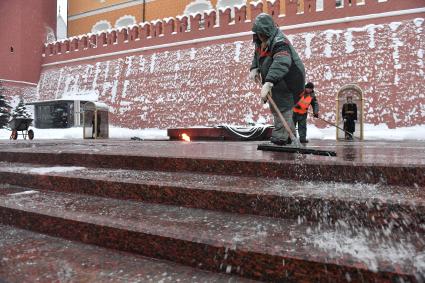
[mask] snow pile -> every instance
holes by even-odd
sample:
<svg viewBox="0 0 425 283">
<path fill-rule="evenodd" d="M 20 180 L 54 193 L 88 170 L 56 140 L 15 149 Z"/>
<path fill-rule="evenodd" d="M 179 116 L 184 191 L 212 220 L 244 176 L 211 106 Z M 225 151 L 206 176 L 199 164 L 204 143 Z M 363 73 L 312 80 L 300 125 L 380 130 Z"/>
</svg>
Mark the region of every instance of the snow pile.
<svg viewBox="0 0 425 283">
<path fill-rule="evenodd" d="M 114 127 L 110 129 L 110 138 L 121 139 L 127 139 L 133 137 L 137 137 L 143 139 L 149 139 L 158 140 L 169 139 L 167 134 L 167 130 L 155 129 L 130 129 Z"/>
<path fill-rule="evenodd" d="M 364 129 L 364 134 L 365 140 L 421 140 L 425 141 L 425 125 L 392 129 L 389 129 L 385 124 L 377 125 L 365 124 Z M 111 139 L 129 139 L 133 137 L 137 137 L 141 139 L 148 139 L 159 140 L 170 139 L 167 135 L 167 130 L 155 129 L 133 129 L 114 127 L 109 127 L 109 134 Z M 79 127 L 73 127 L 75 128 L 63 129 L 33 129 L 35 133 L 35 139 L 83 139 L 83 129 Z M 336 136 L 336 128 L 332 127 L 323 128 L 319 128 L 313 125 L 308 125 L 307 136 L 309 139 L 330 140 L 335 140 Z M 0 129 L 0 139 L 9 139 L 11 131 L 4 129 Z M 200 128 L 204 128 L 203 126 L 199 126 Z"/>
<path fill-rule="evenodd" d="M 8 196 L 17 196 L 26 195 L 35 194 L 39 192 L 35 190 L 29 190 L 27 191 L 26 191 L 15 193 L 8 194 Z"/>
<path fill-rule="evenodd" d="M 109 134 L 110 138 L 115 139 L 129 139 L 132 137 L 138 137 L 142 139 L 153 139 L 157 140 L 168 139 L 167 132 L 166 130 L 154 129 L 131 129 L 115 127 L 109 127 Z M 83 139 L 83 128 L 79 127 L 73 127 L 75 128 L 63 129 L 39 129 L 33 128 L 35 136 L 35 139 Z M 11 132 L 5 129 L 0 129 L 0 139 L 9 139 Z M 20 135 L 17 139 L 23 139 Z"/>
<path fill-rule="evenodd" d="M 98 101 L 99 93 L 95 90 L 90 90 L 84 91 L 74 90 L 72 91 L 63 93 L 60 97 L 56 97 L 63 100 L 73 100 L 92 101 Z"/>
<path fill-rule="evenodd" d="M 40 174 L 57 173 L 63 173 L 68 172 L 85 170 L 87 168 L 83 167 L 77 167 L 71 166 L 67 167 L 61 166 L 56 166 L 52 167 L 43 167 L 33 168 L 28 171 L 28 173 Z"/>
<path fill-rule="evenodd" d="M 378 125 L 366 124 L 364 126 L 364 139 L 367 140 L 425 140 L 425 125 L 416 126 L 410 127 L 402 127 L 393 129 L 389 129 L 387 125 L 383 124 Z M 308 125 L 307 130 L 307 134 L 308 138 L 312 139 L 335 140 L 336 136 L 336 128 L 332 127 L 328 127 L 323 129 L 317 127 L 313 125 Z M 355 130 L 359 130 L 357 125 Z"/>
</svg>

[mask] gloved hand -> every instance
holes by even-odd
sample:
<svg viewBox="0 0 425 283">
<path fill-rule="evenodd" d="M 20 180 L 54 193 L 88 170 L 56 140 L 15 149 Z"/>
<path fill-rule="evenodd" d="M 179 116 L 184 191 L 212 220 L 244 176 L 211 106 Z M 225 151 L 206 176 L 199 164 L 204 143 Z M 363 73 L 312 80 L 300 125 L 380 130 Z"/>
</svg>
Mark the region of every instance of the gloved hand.
<svg viewBox="0 0 425 283">
<path fill-rule="evenodd" d="M 319 114 L 317 113 L 313 113 L 313 117 L 315 118 L 319 118 Z"/>
<path fill-rule="evenodd" d="M 270 92 L 271 95 L 271 91 L 274 85 L 270 82 L 266 82 L 263 86 L 261 90 L 261 98 L 265 103 L 268 100 L 267 97 Z"/>
<path fill-rule="evenodd" d="M 256 83 L 258 83 L 260 81 L 259 72 L 258 68 L 255 68 L 251 70 L 249 75 L 249 79 L 255 82 Z"/>
</svg>

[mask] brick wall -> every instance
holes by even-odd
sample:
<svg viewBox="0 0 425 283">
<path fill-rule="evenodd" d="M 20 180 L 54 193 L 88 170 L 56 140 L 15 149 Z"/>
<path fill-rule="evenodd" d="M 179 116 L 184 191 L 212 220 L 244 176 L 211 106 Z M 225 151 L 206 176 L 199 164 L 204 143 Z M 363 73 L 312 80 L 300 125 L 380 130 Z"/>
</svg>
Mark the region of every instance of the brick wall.
<svg viewBox="0 0 425 283">
<path fill-rule="evenodd" d="M 195 19 L 191 18 L 191 32 L 177 28 L 182 21 L 154 23 L 93 37 L 80 38 L 47 46 L 39 89 L 40 99 L 79 97 L 97 98 L 111 106 L 112 124 L 134 128 L 162 128 L 192 126 L 211 126 L 224 123 L 243 124 L 250 122 L 268 122 L 270 117 L 268 109 L 259 103 L 259 88 L 246 79 L 253 52 L 249 31 L 251 24 L 246 18 L 247 12 L 242 8 L 236 11 L 237 18 L 233 24 L 226 16 L 227 11 L 220 15 L 220 27 L 197 28 Z M 303 59 L 307 70 L 307 79 L 316 83 L 323 117 L 331 120 L 335 119 L 335 96 L 339 88 L 347 83 L 358 83 L 365 90 L 365 123 L 385 123 L 392 127 L 411 126 L 425 123 L 425 96 L 421 87 L 425 84 L 423 57 L 425 46 L 423 28 L 423 12 L 387 16 L 346 19 L 343 15 L 360 16 L 371 12 L 380 13 L 423 7 L 417 0 L 403 2 L 392 0 L 381 4 L 371 0 L 366 8 L 345 5 L 344 9 L 336 9 L 326 1 L 324 13 L 305 12 L 302 16 L 296 13 L 296 7 L 287 2 L 285 17 L 281 17 L 278 12 L 273 15 L 280 24 L 285 23 L 285 30 Z M 250 8 L 253 17 L 264 9 L 261 4 Z M 306 17 L 321 24 L 305 26 Z M 268 11 L 281 11 L 281 7 L 269 4 Z M 92 48 L 88 40 L 94 40 L 96 46 Z M 324 24 L 327 19 L 333 19 L 328 25 Z M 335 18 L 344 20 L 335 22 Z"/>
<path fill-rule="evenodd" d="M 157 127 L 164 128 L 181 126 L 214 125 L 225 123 L 245 124 L 250 119 L 256 121 L 269 120 L 268 110 L 263 108 L 258 99 L 259 89 L 246 78 L 254 49 L 249 39 L 243 40 L 196 45 L 175 50 L 154 52 L 143 52 L 108 60 L 91 60 L 78 64 L 45 68 L 40 83 L 42 98 L 48 99 L 79 95 L 94 95 L 111 106 L 112 122 L 117 125 L 133 127 Z M 344 29 L 328 30 L 291 34 L 290 38 L 305 62 L 308 80 L 315 82 L 319 93 L 319 99 L 324 117 L 330 120 L 335 120 L 335 95 L 341 86 L 348 83 L 357 83 L 365 90 L 365 122 L 370 123 L 387 123 L 390 127 L 399 126 L 408 126 L 425 123 L 425 96 L 421 88 L 425 82 L 424 77 L 423 54 L 424 47 L 423 34 L 423 19 L 411 19 L 375 25 L 371 24 Z"/>
</svg>

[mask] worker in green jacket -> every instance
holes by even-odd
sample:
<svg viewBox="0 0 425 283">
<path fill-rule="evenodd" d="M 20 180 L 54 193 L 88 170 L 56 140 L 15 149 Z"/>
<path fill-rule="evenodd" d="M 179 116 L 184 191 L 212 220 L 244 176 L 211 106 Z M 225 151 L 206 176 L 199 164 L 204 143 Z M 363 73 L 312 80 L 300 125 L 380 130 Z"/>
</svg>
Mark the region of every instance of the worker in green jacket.
<svg viewBox="0 0 425 283">
<path fill-rule="evenodd" d="M 294 100 L 304 91 L 305 79 L 305 68 L 300 58 L 290 42 L 284 34 L 279 29 L 274 22 L 272 17 L 266 13 L 262 13 L 256 17 L 252 30 L 254 34 L 255 50 L 254 56 L 250 70 L 250 79 L 262 82 L 261 97 L 266 103 L 268 94 L 271 90 L 272 97 L 295 136 L 295 129 L 293 121 L 293 112 Z M 271 142 L 278 145 L 283 145 L 291 143 L 288 132 L 286 131 L 277 114 L 271 106 L 270 108 L 274 118 L 274 129 L 272 133 Z"/>
</svg>

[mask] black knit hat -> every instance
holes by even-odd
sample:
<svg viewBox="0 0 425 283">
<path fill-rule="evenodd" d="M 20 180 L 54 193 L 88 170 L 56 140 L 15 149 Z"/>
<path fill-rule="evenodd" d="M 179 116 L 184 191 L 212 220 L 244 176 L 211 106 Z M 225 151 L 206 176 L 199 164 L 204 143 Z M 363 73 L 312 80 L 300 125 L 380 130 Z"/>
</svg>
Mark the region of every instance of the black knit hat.
<svg viewBox="0 0 425 283">
<path fill-rule="evenodd" d="M 315 89 L 314 88 L 314 84 L 312 82 L 308 82 L 305 86 L 305 88 Z"/>
</svg>

